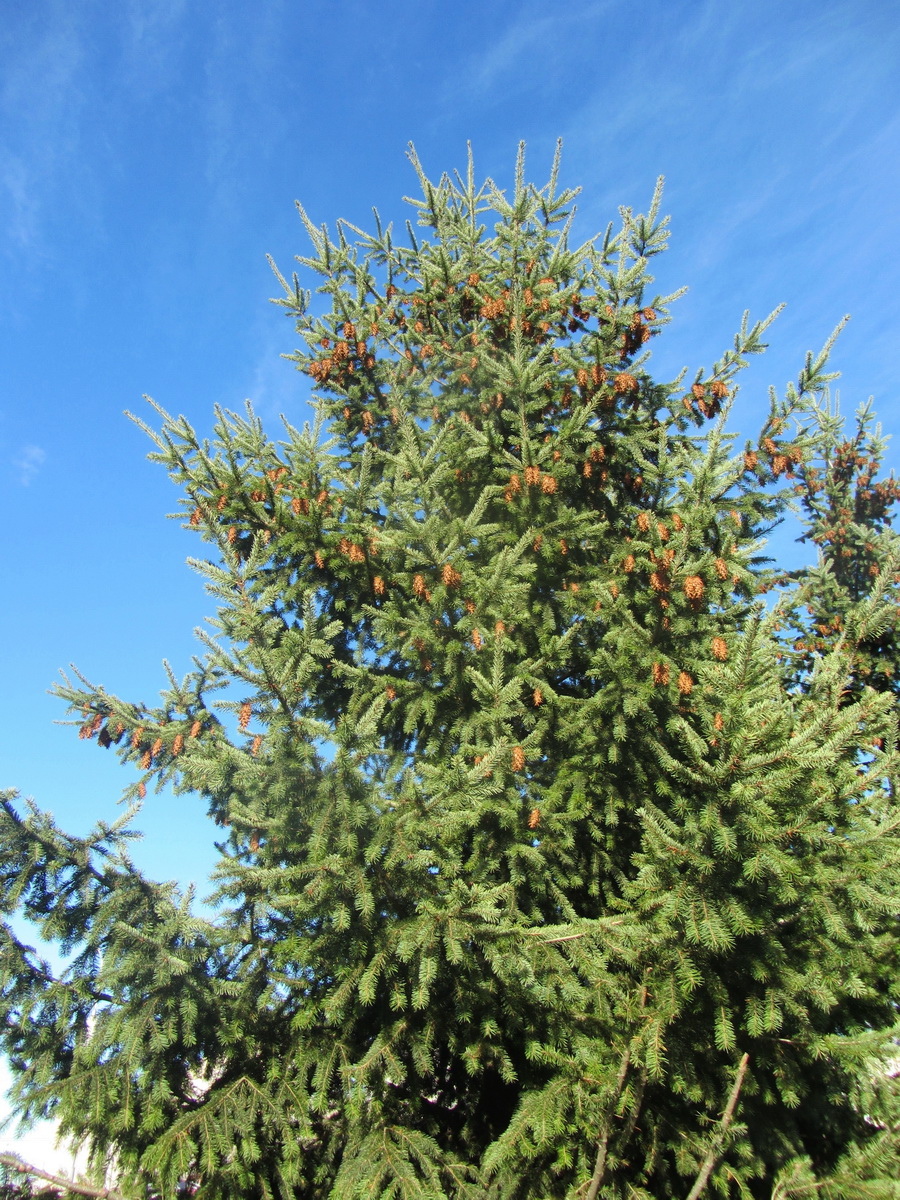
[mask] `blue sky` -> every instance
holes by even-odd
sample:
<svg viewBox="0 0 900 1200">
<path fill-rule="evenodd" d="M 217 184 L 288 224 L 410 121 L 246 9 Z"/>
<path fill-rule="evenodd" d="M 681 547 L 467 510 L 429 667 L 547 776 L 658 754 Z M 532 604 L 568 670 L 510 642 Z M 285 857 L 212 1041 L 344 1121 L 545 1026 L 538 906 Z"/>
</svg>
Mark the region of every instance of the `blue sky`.
<svg viewBox="0 0 900 1200">
<path fill-rule="evenodd" d="M 690 286 L 656 355 L 663 375 L 708 363 L 728 345 L 745 307 L 760 317 L 784 300 L 789 306 L 770 334 L 771 352 L 748 375 L 733 424 L 749 432 L 762 414 L 768 383 L 783 386 L 847 311 L 854 317 L 836 352 L 845 409 L 872 395 L 887 430 L 898 429 L 900 29 L 894 4 L 757 0 L 536 3 L 359 2 L 130 0 L 0 0 L 0 483 L 4 569 L 0 713 L 0 786 L 18 786 L 76 832 L 113 815 L 125 778 L 115 759 L 54 724 L 63 710 L 45 691 L 68 662 L 128 699 L 153 699 L 164 681 L 163 656 L 181 673 L 196 648 L 192 632 L 212 607 L 183 558 L 197 547 L 166 515 L 177 495 L 161 470 L 145 462 L 146 438 L 122 415 L 146 394 L 208 431 L 214 404 L 239 408 L 249 396 L 274 431 L 280 411 L 302 424 L 308 392 L 302 378 L 278 356 L 295 346 L 291 324 L 266 300 L 277 291 L 264 254 L 289 271 L 306 241 L 292 202 L 299 197 L 315 220 L 366 223 L 373 203 L 386 218 L 405 218 L 401 197 L 416 187 L 404 150 L 411 138 L 430 174 L 463 165 L 470 139 L 479 173 L 510 181 L 518 140 L 527 140 L 529 176 L 544 182 L 557 137 L 564 137 L 563 182 L 583 185 L 578 232 L 602 229 L 620 205 L 647 206 L 657 174 L 667 176 L 665 207 L 672 215 L 672 248 L 660 268 L 661 287 Z M 203 881 L 214 837 L 199 803 L 150 796 L 140 822 L 148 836 L 135 855 L 154 875 Z"/>
</svg>

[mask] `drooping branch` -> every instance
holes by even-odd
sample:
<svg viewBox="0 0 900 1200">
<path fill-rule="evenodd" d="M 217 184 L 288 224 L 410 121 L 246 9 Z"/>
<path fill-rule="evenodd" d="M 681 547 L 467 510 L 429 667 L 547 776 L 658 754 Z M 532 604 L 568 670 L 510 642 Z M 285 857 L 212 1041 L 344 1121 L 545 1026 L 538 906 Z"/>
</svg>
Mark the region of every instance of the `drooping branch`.
<svg viewBox="0 0 900 1200">
<path fill-rule="evenodd" d="M 612 1127 L 612 1115 L 610 1111 L 602 1126 L 594 1169 L 586 1195 L 585 1200 L 595 1200 L 605 1175 L 609 1140 Z M 617 1076 L 615 1090 L 610 1102 L 610 1108 L 616 1103 L 623 1090 L 631 1059 L 631 1049 L 628 1045 L 623 1054 Z M 625 1140 L 629 1137 L 642 1101 L 645 1073 L 642 1072 Z M 640 1010 L 644 1009 L 647 997 L 647 988 L 645 984 L 640 991 Z"/>
<path fill-rule="evenodd" d="M 686 1200 L 697 1200 L 704 1190 L 724 1144 L 725 1138 L 733 1117 L 749 1060 L 749 1055 L 745 1052 L 740 1061 L 736 1077 L 728 1098 L 717 1134 L 712 1143 L 695 1182 Z"/>
<path fill-rule="evenodd" d="M 126 1200 L 123 1194 L 116 1189 L 97 1186 L 73 1181 L 62 1176 L 47 1172 L 26 1162 L 14 1154 L 0 1152 L 0 1163 L 17 1173 L 48 1182 L 65 1192 L 93 1198 L 97 1200 Z"/>
<path fill-rule="evenodd" d="M 596 1200 L 597 1195 L 605 1174 L 605 1169 L 611 1125 L 611 1117 L 609 1113 L 603 1124 L 596 1157 L 594 1169 L 586 1196 L 586 1200 Z M 630 1047 L 626 1047 L 621 1062 L 617 1078 L 615 1091 L 612 1099 L 613 1103 L 617 1100 L 622 1090 L 630 1061 Z"/>
</svg>

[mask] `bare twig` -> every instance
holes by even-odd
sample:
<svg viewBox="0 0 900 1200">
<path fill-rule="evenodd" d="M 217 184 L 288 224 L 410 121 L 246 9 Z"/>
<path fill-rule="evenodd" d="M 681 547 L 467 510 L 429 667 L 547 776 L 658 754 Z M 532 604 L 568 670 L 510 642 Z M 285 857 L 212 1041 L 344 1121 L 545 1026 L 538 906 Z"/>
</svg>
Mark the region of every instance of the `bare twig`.
<svg viewBox="0 0 900 1200">
<path fill-rule="evenodd" d="M 77 1183 L 64 1177 L 47 1172 L 28 1163 L 17 1156 L 9 1153 L 0 1153 L 0 1163 L 18 1173 L 34 1178 L 46 1181 L 61 1189 L 65 1193 L 74 1193 L 78 1195 L 94 1198 L 94 1200 L 125 1200 L 124 1195 L 114 1188 L 100 1187 L 82 1183 Z"/>
<path fill-rule="evenodd" d="M 585 936 L 586 930 L 568 935 L 551 938 L 543 939 L 540 940 L 540 944 L 554 944 L 573 940 L 577 940 Z"/>
<path fill-rule="evenodd" d="M 595 931 L 593 928 L 585 929 L 569 934 L 546 938 L 539 937 L 543 931 L 540 927 L 526 929 L 524 932 L 529 935 L 540 939 L 540 944 L 554 944 L 579 939 Z M 622 924 L 624 918 L 614 918 L 604 921 L 604 926 L 610 927 Z"/>
<path fill-rule="evenodd" d="M 733 1117 L 749 1060 L 749 1055 L 745 1052 L 740 1061 L 736 1077 L 728 1098 L 718 1131 L 706 1156 L 687 1200 L 697 1200 L 704 1190 L 717 1160 L 721 1152 L 727 1132 Z"/>
</svg>

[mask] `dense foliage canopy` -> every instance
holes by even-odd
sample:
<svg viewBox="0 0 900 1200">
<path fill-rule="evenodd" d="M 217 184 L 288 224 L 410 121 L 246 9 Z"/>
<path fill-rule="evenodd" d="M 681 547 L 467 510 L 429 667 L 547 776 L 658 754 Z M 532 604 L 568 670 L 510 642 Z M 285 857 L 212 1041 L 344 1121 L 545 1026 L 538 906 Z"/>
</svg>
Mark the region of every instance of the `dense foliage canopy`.
<svg viewBox="0 0 900 1200">
<path fill-rule="evenodd" d="M 722 359 L 690 380 L 654 380 L 648 360 L 673 298 L 652 295 L 649 262 L 667 243 L 658 204 L 579 247 L 569 241 L 574 191 L 526 184 L 520 159 L 511 196 L 469 174 L 430 183 L 412 156 L 423 190 L 405 234 L 307 225 L 317 294 L 279 276 L 302 346 L 291 356 L 316 386 L 315 425 L 270 438 L 254 414 L 219 413 L 211 441 L 163 412 L 153 451 L 182 491 L 184 521 L 209 556 L 196 562 L 220 608 L 191 674 L 170 680 L 157 707 L 135 705 L 81 679 L 61 687 L 85 739 L 115 752 L 136 775 L 131 800 L 156 781 L 203 799 L 224 833 L 215 920 L 199 919 L 176 889 L 144 879 L 127 858 L 128 820 L 77 839 L 10 793 L 2 800 L 0 850 L 5 912 L 29 917 L 67 959 L 57 973 L 7 923 L 2 947 L 3 1042 L 15 1069 L 14 1101 L 25 1118 L 51 1115 L 115 1177 L 118 1196 L 467 1198 L 898 1196 L 898 1104 L 889 1065 L 896 1053 L 900 815 L 895 804 L 897 548 L 889 520 L 897 485 L 877 477 L 884 447 L 865 410 L 852 437 L 828 405 L 825 346 L 743 446 L 730 434 L 736 378 L 770 323 L 746 321 Z M 798 501 L 819 563 L 789 578 L 762 556 L 764 534 Z"/>
</svg>

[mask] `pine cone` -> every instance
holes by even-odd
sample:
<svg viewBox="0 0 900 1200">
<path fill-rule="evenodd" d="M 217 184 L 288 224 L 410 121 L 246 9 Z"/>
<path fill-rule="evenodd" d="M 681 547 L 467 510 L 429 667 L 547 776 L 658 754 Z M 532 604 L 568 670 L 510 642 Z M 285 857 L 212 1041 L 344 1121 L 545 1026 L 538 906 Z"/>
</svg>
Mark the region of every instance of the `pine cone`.
<svg viewBox="0 0 900 1200">
<path fill-rule="evenodd" d="M 700 576 L 692 575 L 685 578 L 683 585 L 683 589 L 684 593 L 689 600 L 698 600 L 702 598 L 704 591 L 704 582 Z"/>
<path fill-rule="evenodd" d="M 613 383 L 614 391 L 619 394 L 626 394 L 638 390 L 638 380 L 632 374 L 625 372 L 621 372 L 614 377 Z"/>
</svg>

